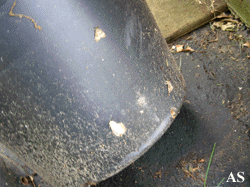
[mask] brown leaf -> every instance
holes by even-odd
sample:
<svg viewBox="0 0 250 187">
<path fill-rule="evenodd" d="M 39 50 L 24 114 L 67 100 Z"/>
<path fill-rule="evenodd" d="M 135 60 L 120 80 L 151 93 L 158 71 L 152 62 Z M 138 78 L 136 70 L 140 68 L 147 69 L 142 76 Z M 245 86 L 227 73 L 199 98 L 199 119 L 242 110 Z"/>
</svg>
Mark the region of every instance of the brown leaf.
<svg viewBox="0 0 250 187">
<path fill-rule="evenodd" d="M 200 168 L 198 167 L 194 168 L 191 166 L 189 166 L 189 172 L 193 173 L 194 172 Z"/>
<path fill-rule="evenodd" d="M 216 28 L 221 28 L 221 30 L 226 31 L 234 31 L 234 30 L 236 26 L 233 22 L 227 22 L 226 25 L 224 21 L 217 21 L 219 22 L 214 22 L 213 25 L 214 26 L 218 27 Z"/>
<path fill-rule="evenodd" d="M 27 185 L 31 184 L 33 186 L 31 187 L 35 187 L 34 180 L 33 176 L 29 175 L 25 177 L 21 177 L 21 181 L 23 185 Z"/>
<path fill-rule="evenodd" d="M 161 173 L 162 175 L 161 170 L 160 170 L 156 172 L 153 177 L 156 178 L 156 177 L 161 178 Z"/>
<path fill-rule="evenodd" d="M 176 52 L 178 53 L 183 51 L 184 47 L 184 45 L 176 45 Z"/>
<path fill-rule="evenodd" d="M 223 12 L 223 13 L 215 17 L 214 19 L 219 18 L 217 19 L 224 18 L 232 18 L 234 17 L 230 14 L 228 15 Z"/>
<path fill-rule="evenodd" d="M 249 48 L 250 48 L 250 42 L 246 42 L 246 43 L 242 45 L 245 46 Z"/>
<path fill-rule="evenodd" d="M 182 51 L 186 52 L 195 52 L 195 50 L 188 46 L 187 48 Z"/>
<path fill-rule="evenodd" d="M 184 48 L 184 45 L 176 45 L 176 51 L 177 53 L 182 52 L 195 52 L 195 50 L 188 46 L 189 47 Z"/>
<path fill-rule="evenodd" d="M 184 103 L 186 103 L 190 104 L 192 103 L 188 100 L 185 100 Z"/>
<path fill-rule="evenodd" d="M 21 177 L 21 181 L 23 185 L 28 185 L 29 183 L 28 179 L 25 177 Z"/>
</svg>

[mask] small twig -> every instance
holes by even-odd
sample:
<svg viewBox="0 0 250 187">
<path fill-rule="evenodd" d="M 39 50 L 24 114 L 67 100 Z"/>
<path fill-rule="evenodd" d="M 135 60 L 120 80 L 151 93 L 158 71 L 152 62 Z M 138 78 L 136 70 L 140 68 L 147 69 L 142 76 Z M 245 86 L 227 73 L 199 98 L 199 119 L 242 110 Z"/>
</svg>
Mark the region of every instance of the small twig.
<svg viewBox="0 0 250 187">
<path fill-rule="evenodd" d="M 218 33 L 217 31 L 216 38 L 216 39 L 209 41 L 207 42 L 211 43 L 219 41 L 218 40 Z"/>
<path fill-rule="evenodd" d="M 186 175 L 190 176 L 192 179 L 196 180 L 196 177 L 186 170 L 184 169 L 182 169 Z"/>
<path fill-rule="evenodd" d="M 214 2 L 216 1 L 212 0 L 211 1 L 210 9 L 213 14 L 214 12 Z"/>
<path fill-rule="evenodd" d="M 182 57 L 181 59 L 182 55 L 180 55 L 180 61 L 179 70 L 181 70 L 181 63 Z"/>
<path fill-rule="evenodd" d="M 239 21 L 231 19 L 225 19 L 227 18 L 223 19 L 220 21 L 228 22 L 239 23 Z"/>
<path fill-rule="evenodd" d="M 217 38 L 214 40 L 209 41 L 209 43 L 217 42 L 218 40 L 218 38 Z"/>
<path fill-rule="evenodd" d="M 204 45 L 206 37 L 212 32 L 210 31 L 208 31 L 205 35 L 201 42 L 200 46 L 206 47 Z"/>
<path fill-rule="evenodd" d="M 16 1 L 18 1 L 16 0 L 15 1 L 13 4 L 9 13 L 9 16 L 19 17 L 20 18 L 24 17 L 32 21 L 35 27 L 36 28 L 40 30 L 43 28 L 39 26 L 38 26 L 34 19 L 28 16 L 21 14 L 15 14 L 13 13 L 13 9 L 16 5 Z"/>
</svg>

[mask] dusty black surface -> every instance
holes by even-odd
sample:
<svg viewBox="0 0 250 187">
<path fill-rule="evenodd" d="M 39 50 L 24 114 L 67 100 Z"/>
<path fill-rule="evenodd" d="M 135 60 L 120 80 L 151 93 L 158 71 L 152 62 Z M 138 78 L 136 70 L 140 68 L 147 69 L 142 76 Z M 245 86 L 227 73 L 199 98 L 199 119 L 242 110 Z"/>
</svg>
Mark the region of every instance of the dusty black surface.
<svg viewBox="0 0 250 187">
<path fill-rule="evenodd" d="M 170 44 L 170 48 L 178 44 L 188 45 L 196 51 L 192 53 L 180 53 L 174 54 L 177 63 L 180 67 L 186 81 L 187 91 L 186 99 L 179 115 L 171 127 L 157 143 L 144 155 L 132 165 L 117 175 L 99 184 L 100 187 L 114 186 L 203 186 L 207 168 L 214 143 L 216 143 L 216 146 L 207 181 L 207 186 L 217 186 L 222 179 L 226 177 L 220 186 L 250 186 L 250 108 L 250 74 L 249 70 L 250 66 L 250 49 L 241 45 L 249 40 L 249 31 L 243 26 L 236 32 L 223 31 L 219 29 L 212 30 L 209 24 L 193 32 L 187 36 Z M 236 182 L 227 179 L 232 171 Z M 243 178 L 236 177 L 238 172 L 244 177 L 244 182 L 241 183 L 236 181 L 243 181 Z"/>
<path fill-rule="evenodd" d="M 250 32 L 243 26 L 238 31 L 234 32 L 223 31 L 219 29 L 212 30 L 209 24 L 195 31 L 181 39 L 169 44 L 170 48 L 178 44 L 187 44 L 197 52 L 189 53 L 179 53 L 173 54 L 183 74 L 186 81 L 187 92 L 186 99 L 180 113 L 172 125 L 159 141 L 144 155 L 133 164 L 113 177 L 96 185 L 101 187 L 136 186 L 203 186 L 207 168 L 214 143 L 216 143 L 216 146 L 207 181 L 207 186 L 217 186 L 222 179 L 226 177 L 220 186 L 250 186 L 250 108 L 250 71 L 250 48 L 241 46 L 249 39 Z M 22 186 L 22 183 L 17 184 L 21 175 L 11 174 L 2 160 L 1 162 L 1 185 L 12 186 Z M 236 182 L 231 181 L 227 182 L 230 172 L 232 172 L 235 178 Z M 40 183 L 39 176 L 35 176 L 35 181 L 36 185 L 46 186 L 48 185 Z M 244 182 L 240 183 L 236 180 L 243 181 L 243 178 L 237 177 L 237 172 L 245 172 L 240 174 L 244 178 Z M 15 181 L 15 183 L 10 183 L 10 181 Z"/>
</svg>

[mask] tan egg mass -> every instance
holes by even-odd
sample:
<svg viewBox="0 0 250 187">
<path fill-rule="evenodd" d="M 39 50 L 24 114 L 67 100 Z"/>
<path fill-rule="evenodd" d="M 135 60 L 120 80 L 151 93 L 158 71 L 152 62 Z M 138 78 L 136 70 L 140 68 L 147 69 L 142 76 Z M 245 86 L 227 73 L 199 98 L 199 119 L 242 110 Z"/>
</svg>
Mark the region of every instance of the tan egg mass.
<svg viewBox="0 0 250 187">
<path fill-rule="evenodd" d="M 126 130 L 126 128 L 123 123 L 118 123 L 114 121 L 110 121 L 109 124 L 109 125 L 111 129 L 114 134 L 114 135 L 119 136 L 123 136 L 121 135 L 125 134 Z"/>
</svg>

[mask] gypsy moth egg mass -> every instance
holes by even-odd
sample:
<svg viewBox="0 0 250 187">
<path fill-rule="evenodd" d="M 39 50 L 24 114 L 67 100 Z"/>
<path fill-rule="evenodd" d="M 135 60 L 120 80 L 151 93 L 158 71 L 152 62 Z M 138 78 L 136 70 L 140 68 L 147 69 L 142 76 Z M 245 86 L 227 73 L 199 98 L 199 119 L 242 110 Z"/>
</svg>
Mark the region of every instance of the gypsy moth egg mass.
<svg viewBox="0 0 250 187">
<path fill-rule="evenodd" d="M 122 136 L 126 131 L 126 128 L 123 123 L 118 123 L 114 121 L 110 121 L 109 124 L 109 125 L 111 129 L 114 134 L 114 135 L 118 136 Z"/>
<path fill-rule="evenodd" d="M 101 39 L 106 37 L 106 35 L 103 30 L 102 30 L 98 27 L 96 27 L 95 30 L 95 41 L 97 42 Z"/>
</svg>

